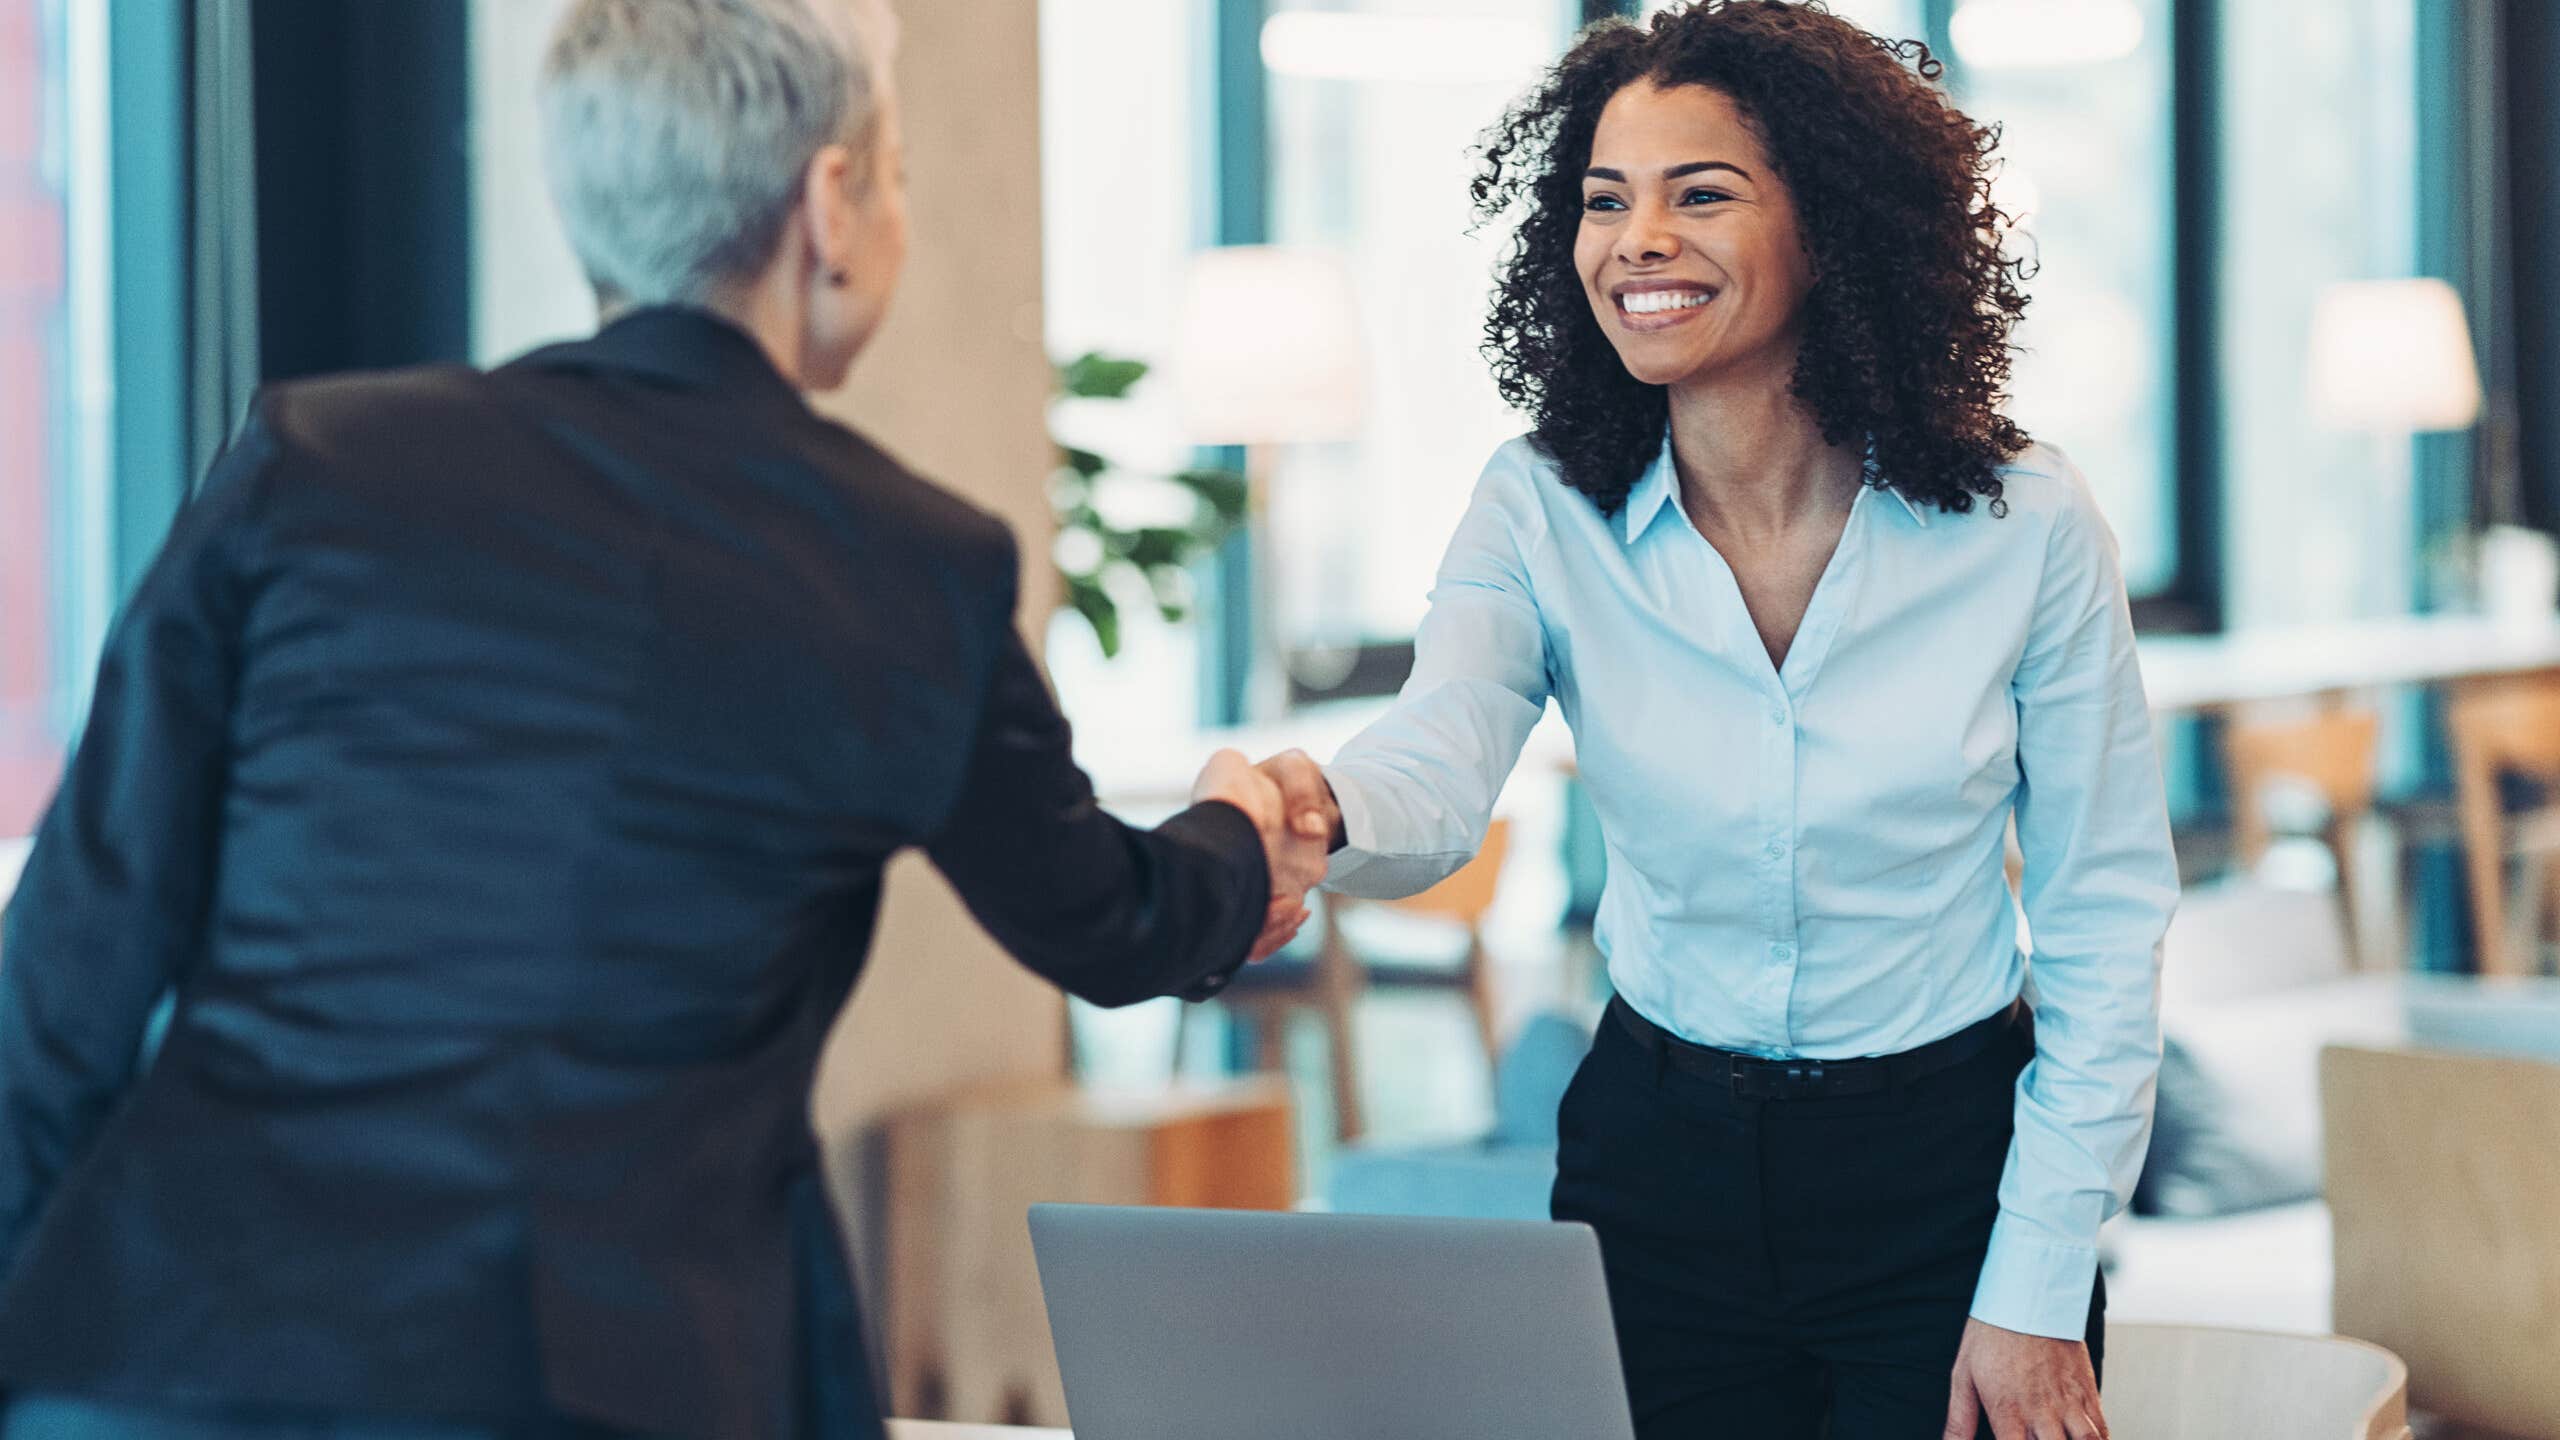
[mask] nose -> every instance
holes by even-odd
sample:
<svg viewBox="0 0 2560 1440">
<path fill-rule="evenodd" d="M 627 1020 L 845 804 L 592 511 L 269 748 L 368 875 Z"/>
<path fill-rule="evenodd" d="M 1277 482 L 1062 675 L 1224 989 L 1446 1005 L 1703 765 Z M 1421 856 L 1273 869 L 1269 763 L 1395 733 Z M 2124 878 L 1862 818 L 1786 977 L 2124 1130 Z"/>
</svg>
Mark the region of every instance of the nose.
<svg viewBox="0 0 2560 1440">
<path fill-rule="evenodd" d="M 1680 252 L 1680 241 L 1668 222 L 1665 208 L 1648 199 L 1640 199 L 1630 213 L 1627 224 L 1619 231 L 1615 257 L 1623 264 L 1637 266 L 1658 264 L 1677 258 Z"/>
</svg>

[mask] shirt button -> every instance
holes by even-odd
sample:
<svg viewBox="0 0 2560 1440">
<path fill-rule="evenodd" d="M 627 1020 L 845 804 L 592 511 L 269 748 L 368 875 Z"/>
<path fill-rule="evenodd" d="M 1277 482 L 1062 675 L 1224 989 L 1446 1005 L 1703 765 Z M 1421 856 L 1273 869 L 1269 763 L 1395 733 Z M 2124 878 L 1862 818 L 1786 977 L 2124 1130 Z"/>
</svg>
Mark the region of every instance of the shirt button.
<svg viewBox="0 0 2560 1440">
<path fill-rule="evenodd" d="M 1787 851 L 1784 841 L 1771 841 L 1766 848 L 1765 855 L 1770 859 L 1775 860 L 1783 857 Z"/>
<path fill-rule="evenodd" d="M 1794 956 L 1794 948 L 1791 944 L 1780 943 L 1773 947 L 1772 954 L 1775 959 L 1781 962 L 1791 961 Z"/>
<path fill-rule="evenodd" d="M 1782 726 L 1786 724 L 1787 717 L 1784 710 L 1773 708 L 1769 713 L 1770 723 L 1774 726 Z"/>
</svg>

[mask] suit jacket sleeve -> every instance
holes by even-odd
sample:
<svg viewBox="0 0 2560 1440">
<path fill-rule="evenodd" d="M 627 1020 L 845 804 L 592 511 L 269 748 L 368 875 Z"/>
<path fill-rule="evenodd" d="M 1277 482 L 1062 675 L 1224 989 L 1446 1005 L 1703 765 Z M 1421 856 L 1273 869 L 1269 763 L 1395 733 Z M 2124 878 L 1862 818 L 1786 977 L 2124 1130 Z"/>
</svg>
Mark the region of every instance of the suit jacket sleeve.
<svg viewBox="0 0 2560 1440">
<path fill-rule="evenodd" d="M 254 414 L 177 522 L 115 625 L 104 650 L 88 722 L 36 838 L 0 935 L 0 1274 L 5 1274 L 59 1180 L 82 1156 L 135 1076 L 147 1027 L 160 1000 L 201 948 L 217 869 L 252 502 L 275 453 L 268 433 Z"/>
<path fill-rule="evenodd" d="M 978 734 L 957 804 L 927 851 L 981 923 L 1024 965 L 1083 999 L 1111 1007 L 1176 993 L 1195 1000 L 1216 993 L 1242 964 L 1264 921 L 1271 896 L 1266 855 L 1256 827 L 1240 810 L 1219 801 L 1194 806 L 1152 830 L 1133 829 L 1099 808 L 1089 780 L 1071 758 L 1071 731 L 1007 614 Z"/>
</svg>

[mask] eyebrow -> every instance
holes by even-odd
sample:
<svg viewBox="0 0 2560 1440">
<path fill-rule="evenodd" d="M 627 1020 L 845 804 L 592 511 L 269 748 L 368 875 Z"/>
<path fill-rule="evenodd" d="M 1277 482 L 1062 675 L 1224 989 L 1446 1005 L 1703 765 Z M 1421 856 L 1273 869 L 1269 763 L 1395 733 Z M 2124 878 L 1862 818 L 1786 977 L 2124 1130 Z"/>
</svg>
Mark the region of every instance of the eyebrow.
<svg viewBox="0 0 2560 1440">
<path fill-rule="evenodd" d="M 1749 182 L 1754 177 L 1740 167 L 1724 161 L 1694 161 L 1671 167 L 1662 172 L 1662 179 L 1670 180 L 1713 170 L 1727 171 Z M 1624 184 L 1628 181 L 1626 175 L 1619 170 L 1601 167 L 1592 167 L 1585 170 L 1585 178 Z"/>
</svg>

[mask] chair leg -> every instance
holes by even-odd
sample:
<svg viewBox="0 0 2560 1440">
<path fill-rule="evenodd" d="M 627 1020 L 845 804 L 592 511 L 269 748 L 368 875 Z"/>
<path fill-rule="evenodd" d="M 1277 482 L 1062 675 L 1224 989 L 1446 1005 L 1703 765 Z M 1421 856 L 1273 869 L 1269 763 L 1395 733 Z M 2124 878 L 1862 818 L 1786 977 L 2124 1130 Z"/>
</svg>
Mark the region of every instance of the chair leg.
<svg viewBox="0 0 2560 1440">
<path fill-rule="evenodd" d="M 1193 1017 L 1190 1006 L 1186 1006 L 1175 1014 L 1169 1067 L 1171 1080 L 1179 1083 L 1184 1071 L 1184 1063 L 1187 1056 Z"/>
<path fill-rule="evenodd" d="M 1255 1068 L 1260 1071 L 1286 1074 L 1289 1069 L 1287 1046 L 1290 1005 L 1274 1003 L 1255 1007 L 1256 1052 Z"/>
<path fill-rule="evenodd" d="M 1465 984 L 1483 1047 L 1489 1076 L 1499 1064 L 1498 1017 L 1488 955 L 1480 934 L 1471 930 L 1465 962 Z"/>
<path fill-rule="evenodd" d="M 2544 905 L 2542 913 L 2535 918 L 2534 946 L 2524 959 L 2529 974 L 2540 975 L 2550 973 L 2552 956 L 2551 944 L 2560 931 L 2560 855 L 2554 855 L 2544 861 L 2543 891 Z"/>
<path fill-rule="evenodd" d="M 2360 886 L 2356 849 L 2356 828 L 2352 818 L 2337 818 L 2328 825 L 2326 839 L 2333 858 L 2336 894 L 2343 922 L 2343 934 L 2352 968 L 2360 971 L 2378 967 L 2377 959 L 2368 951 L 2365 920 L 2360 903 Z"/>
<path fill-rule="evenodd" d="M 2528 974 L 2539 972 L 2543 913 L 2546 905 L 2549 864 L 2543 857 L 2529 853 L 2523 857 L 2513 903 L 2507 914 L 2501 917 L 2504 922 L 2503 966 L 2501 973 Z"/>
<path fill-rule="evenodd" d="M 1358 1138 L 1364 1131 L 1353 1020 L 1353 1015 L 1362 981 L 1357 967 L 1338 931 L 1329 923 L 1318 961 L 1317 1001 L 1327 1028 L 1337 1124 L 1337 1138 L 1344 1143 Z"/>
</svg>

